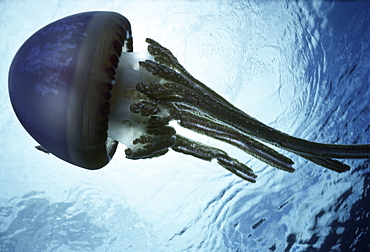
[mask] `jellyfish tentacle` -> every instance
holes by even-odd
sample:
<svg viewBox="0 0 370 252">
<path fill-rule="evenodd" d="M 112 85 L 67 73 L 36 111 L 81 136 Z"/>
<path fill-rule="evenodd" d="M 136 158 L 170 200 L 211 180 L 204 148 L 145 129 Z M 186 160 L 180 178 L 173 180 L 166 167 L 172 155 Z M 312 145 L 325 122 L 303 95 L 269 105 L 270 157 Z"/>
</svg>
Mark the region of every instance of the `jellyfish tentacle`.
<svg viewBox="0 0 370 252">
<path fill-rule="evenodd" d="M 179 120 L 179 124 L 184 127 L 194 131 L 228 143 L 244 151 L 248 154 L 268 164 L 273 167 L 289 172 L 294 172 L 292 165 L 294 164 L 291 159 L 281 154 L 273 149 L 233 128 L 219 123 L 215 119 L 211 119 L 205 115 L 198 115 L 202 113 L 198 110 L 194 114 L 188 106 L 187 108 L 181 110 L 180 116 L 173 117 Z M 337 172 L 343 172 L 349 170 L 349 166 L 339 161 L 327 158 L 318 157 L 292 152 L 314 163 Z"/>
<path fill-rule="evenodd" d="M 179 152 L 185 154 L 191 155 L 204 160 L 209 161 L 216 159 L 219 164 L 226 169 L 245 180 L 254 183 L 257 176 L 254 174 L 252 169 L 245 165 L 241 163 L 237 160 L 231 157 L 225 152 L 219 149 L 209 146 L 200 143 L 189 139 L 179 135 L 176 135 L 176 140 L 175 144 L 171 147 L 174 151 Z"/>
<path fill-rule="evenodd" d="M 149 72 L 154 75 L 162 78 L 167 80 L 168 81 L 177 83 L 182 84 L 186 84 L 187 86 L 191 86 L 190 81 L 181 74 L 170 68 L 157 62 L 150 60 L 144 60 L 146 61 L 141 61 L 140 60 L 139 65 L 143 67 Z"/>
<path fill-rule="evenodd" d="M 136 111 L 140 111 L 140 114 L 143 116 L 147 116 L 156 114 L 160 112 L 161 111 L 161 107 L 159 107 L 157 103 L 153 101 L 143 100 L 145 101 L 136 102 L 130 105 L 130 111 L 136 113 Z"/>
<path fill-rule="evenodd" d="M 141 159 L 157 157 L 163 155 L 167 153 L 169 148 L 173 146 L 175 142 L 175 138 L 174 136 L 175 130 L 171 127 L 165 126 L 166 128 L 149 131 L 147 135 L 143 135 L 137 138 L 133 141 L 134 147 L 132 148 L 127 148 L 125 151 L 126 157 L 130 159 Z M 163 132 L 167 132 L 164 135 Z"/>
<path fill-rule="evenodd" d="M 157 116 L 161 109 L 155 101 L 143 100 L 142 101 L 133 103 L 130 107 L 131 112 L 140 114 L 143 116 L 149 117 L 146 123 L 145 122 L 146 128 L 145 134 L 141 135 L 132 141 L 133 147 L 129 148 L 125 150 L 126 157 L 130 159 L 142 159 L 156 157 L 163 155 L 168 152 L 169 148 L 174 145 L 175 141 L 175 136 L 176 132 L 174 128 L 168 125 L 170 118 L 161 118 Z"/>
<path fill-rule="evenodd" d="M 175 69 L 183 75 L 191 79 L 193 78 L 191 74 L 179 63 L 177 59 L 172 53 L 170 50 L 164 47 L 157 42 L 152 39 L 148 38 L 147 37 L 146 41 L 149 45 L 148 46 L 148 52 L 155 57 L 155 61 L 159 63 L 167 66 L 171 68 Z"/>
<path fill-rule="evenodd" d="M 149 98 L 156 100 L 158 103 L 162 103 L 163 104 L 167 102 L 183 102 L 184 98 L 186 99 L 190 99 L 197 96 L 194 92 L 192 97 L 185 97 L 183 96 L 192 94 L 185 87 L 182 89 L 178 88 L 181 84 L 177 84 L 168 82 L 161 84 L 153 82 L 140 82 L 136 84 L 136 89 L 143 94 L 144 94 Z"/>
<path fill-rule="evenodd" d="M 210 161 L 214 159 L 222 166 L 243 179 L 254 182 L 256 177 L 251 169 L 221 150 L 186 138 L 177 134 L 173 128 L 167 125 L 171 120 L 175 120 L 183 127 L 230 144 L 274 167 L 289 172 L 293 172 L 293 161 L 266 144 L 267 143 L 282 148 L 324 167 L 339 172 L 347 171 L 349 166 L 331 158 L 365 158 L 370 157 L 370 145 L 337 145 L 316 143 L 294 137 L 270 127 L 250 116 L 237 108 L 188 73 L 179 63 L 169 50 L 157 45 L 152 41 L 148 50 L 155 56 L 154 61 L 150 60 L 140 61 L 139 64 L 152 74 L 163 79 L 162 83 L 148 82 L 138 82 L 135 88 L 141 95 L 134 99 L 129 109 L 133 112 L 149 118 L 145 134 L 134 140 L 134 147 L 126 150 L 127 157 L 134 159 L 155 157 L 166 153 L 169 149 Z"/>
<path fill-rule="evenodd" d="M 289 172 L 295 172 L 292 167 L 293 161 L 287 157 L 262 143 L 232 128 L 225 125 L 219 124 L 213 121 L 189 112 L 182 112 L 179 124 L 184 127 L 219 140 L 226 142 L 242 150 L 256 158 L 257 158 L 273 167 Z M 312 162 L 329 169 L 339 172 L 349 171 L 350 167 L 337 160 L 334 160 L 330 158 L 317 157 L 300 153 L 292 152 Z"/>
<path fill-rule="evenodd" d="M 294 168 L 292 168 L 293 162 L 291 159 L 283 155 L 262 143 L 239 132 L 235 131 L 235 129 L 219 124 L 215 123 L 206 119 L 202 123 L 202 118 L 196 115 L 187 116 L 183 113 L 179 123 L 183 127 L 193 130 L 197 132 L 228 143 L 242 150 L 248 154 L 270 165 L 271 166 L 287 172 L 295 172 Z M 337 172 L 349 171 L 350 167 L 342 162 L 328 158 L 316 157 L 299 153 L 294 153 L 314 163 Z"/>
<path fill-rule="evenodd" d="M 185 109 L 179 109 L 183 103 L 183 101 L 189 100 L 189 105 L 191 100 L 196 103 L 196 95 L 184 87 L 180 87 L 180 85 L 171 83 L 158 84 L 156 83 L 137 83 L 137 89 L 145 94 L 149 97 L 159 101 L 158 103 L 166 104 L 173 103 L 178 109 L 171 109 L 172 117 L 179 121 L 180 125 L 184 127 L 214 138 L 228 143 L 237 147 L 249 154 L 279 169 L 290 172 L 295 171 L 292 167 L 293 161 L 274 150 L 251 138 L 237 130 L 225 124 L 222 124 L 208 114 L 195 107 L 190 106 Z"/>
<path fill-rule="evenodd" d="M 146 116 L 150 116 L 147 122 L 146 134 L 136 138 L 133 142 L 135 148 L 129 148 L 125 150 L 126 157 L 130 159 L 142 159 L 155 157 L 163 155 L 167 153 L 169 148 L 181 153 L 188 154 L 209 161 L 216 159 L 220 165 L 243 179 L 254 183 L 256 176 L 250 168 L 231 157 L 225 152 L 216 148 L 201 144 L 201 143 L 191 140 L 177 134 L 174 128 L 168 125 L 170 118 L 176 118 L 176 115 L 183 113 L 177 110 L 176 105 L 170 104 L 164 107 L 172 114 L 170 116 L 162 118 L 156 115 L 156 109 L 153 110 L 153 105 L 156 102 L 144 101 L 133 104 L 138 106 L 131 106 L 131 111 L 134 113 L 139 113 Z"/>
<path fill-rule="evenodd" d="M 206 109 L 210 113 L 214 113 L 222 116 L 221 120 L 237 128 L 247 134 L 274 145 L 292 152 L 307 155 L 329 158 L 370 158 L 370 145 L 342 145 L 317 143 L 294 137 L 270 127 L 260 122 L 256 119 L 248 115 L 231 104 L 215 92 L 189 74 L 168 49 L 151 39 L 147 39 L 150 47 L 155 49 L 151 49 L 151 53 L 156 57 L 154 59 L 164 63 L 159 71 L 163 72 L 159 74 L 165 78 L 169 78 L 170 81 L 177 81 L 169 76 L 177 76 L 178 80 L 182 74 L 181 81 L 176 83 L 185 85 L 196 93 L 201 92 L 203 98 L 198 105 Z M 166 76 L 166 67 L 175 69 L 170 74 Z M 176 75 L 176 69 L 179 74 Z"/>
<path fill-rule="evenodd" d="M 248 154 L 276 168 L 289 172 L 294 172 L 295 170 L 291 167 L 294 163 L 291 159 L 283 155 L 271 148 L 230 127 L 215 122 L 197 115 L 191 112 L 184 112 L 184 110 L 179 118 L 179 123 L 182 127 L 190 129 L 198 133 L 209 136 L 215 139 L 225 142 L 234 146 L 242 150 Z"/>
<path fill-rule="evenodd" d="M 347 165 L 337 160 L 332 159 L 328 158 L 318 157 L 309 155 L 305 155 L 300 153 L 295 153 L 298 155 L 312 162 L 321 166 L 340 173 L 350 170 L 350 167 Z"/>
<path fill-rule="evenodd" d="M 294 162 L 267 146 L 255 140 L 249 140 L 254 137 L 258 139 L 258 130 L 248 135 L 244 132 L 240 130 L 227 120 L 222 121 L 222 115 L 229 112 L 226 108 L 218 106 L 219 101 L 210 102 L 188 88 L 180 84 L 167 82 L 162 84 L 154 83 L 147 83 L 141 82 L 136 85 L 136 89 L 147 96 L 148 98 L 156 100 L 158 104 L 165 105 L 174 104 L 181 113 L 173 114 L 172 117 L 178 120 L 181 126 L 186 127 L 199 133 L 207 135 L 233 145 L 243 150 L 247 153 L 276 168 L 290 172 L 295 170 L 291 167 Z M 324 167 L 338 172 L 342 172 L 348 170 L 348 166 L 336 160 L 333 160 L 328 157 L 321 157 L 307 153 L 298 152 L 294 150 L 290 151 L 304 158 Z M 188 122 L 191 117 L 193 118 L 192 122 Z M 213 131 L 219 127 L 219 131 Z M 200 113 L 202 116 L 195 115 Z M 188 112 L 196 112 L 191 114 Z"/>
<path fill-rule="evenodd" d="M 148 52 L 154 56 L 154 59 L 157 63 L 162 64 L 177 71 L 179 73 L 187 80 L 187 84 L 189 88 L 191 87 L 196 90 L 201 91 L 206 94 L 214 98 L 230 108 L 237 108 L 229 102 L 224 98 L 204 84 L 194 77 L 179 63 L 177 59 L 170 50 L 164 47 L 157 42 L 152 39 L 148 38 L 145 40 L 149 44 L 148 48 Z"/>
</svg>

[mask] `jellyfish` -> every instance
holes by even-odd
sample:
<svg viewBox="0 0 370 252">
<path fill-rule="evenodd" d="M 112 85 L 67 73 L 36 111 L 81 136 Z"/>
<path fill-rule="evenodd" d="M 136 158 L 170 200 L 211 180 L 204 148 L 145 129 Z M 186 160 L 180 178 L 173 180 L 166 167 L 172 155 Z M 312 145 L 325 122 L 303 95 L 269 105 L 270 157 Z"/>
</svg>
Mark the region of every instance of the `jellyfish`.
<svg viewBox="0 0 370 252">
<path fill-rule="evenodd" d="M 289 135 L 264 124 L 239 109 L 190 74 L 170 51 L 152 39 L 147 39 L 148 51 L 143 53 L 134 53 L 131 26 L 128 20 L 119 13 L 104 11 L 92 11 L 68 16 L 43 27 L 29 38 L 20 48 L 13 59 L 9 72 L 9 93 L 11 102 L 16 115 L 27 132 L 41 145 L 36 148 L 44 152 L 50 153 L 67 162 L 86 169 L 94 170 L 104 167 L 112 158 L 119 142 L 126 146 L 125 154 L 128 159 L 141 159 L 152 158 L 164 155 L 170 150 L 208 161 L 216 160 L 219 165 L 245 180 L 255 182 L 257 176 L 250 167 L 229 155 L 226 151 L 191 139 L 176 132 L 175 128 L 169 125 L 172 120 L 182 127 L 232 145 L 275 168 L 288 172 L 294 171 L 292 159 L 278 152 L 279 148 L 293 153 L 316 164 L 337 172 L 349 171 L 350 167 L 337 159 L 370 158 L 370 145 L 337 145 L 312 142 Z"/>
</svg>

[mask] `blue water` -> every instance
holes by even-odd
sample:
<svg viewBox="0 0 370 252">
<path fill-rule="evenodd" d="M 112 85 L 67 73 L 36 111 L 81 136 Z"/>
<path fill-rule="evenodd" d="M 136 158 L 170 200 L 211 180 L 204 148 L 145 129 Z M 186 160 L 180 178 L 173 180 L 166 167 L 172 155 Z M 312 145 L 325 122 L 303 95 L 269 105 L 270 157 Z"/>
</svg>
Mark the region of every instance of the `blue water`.
<svg viewBox="0 0 370 252">
<path fill-rule="evenodd" d="M 0 146 L 0 251 L 115 251 L 347 251 L 370 251 L 370 201 L 369 196 L 370 160 L 345 160 L 353 168 L 348 172 L 337 174 L 289 154 L 295 162 L 296 173 L 288 174 L 265 165 L 222 143 L 218 145 L 252 167 L 258 176 L 256 184 L 248 183 L 225 171 L 217 165 L 171 152 L 160 158 L 139 161 L 125 160 L 123 147 L 119 148 L 111 163 L 99 171 L 92 172 L 75 167 L 34 149 L 37 144 L 24 130 L 13 113 L 7 94 L 7 74 L 11 60 L 17 50 L 30 35 L 46 24 L 70 14 L 90 10 L 115 10 L 126 16 L 132 22 L 135 50 L 143 50 L 144 37 L 151 37 L 170 49 L 190 72 L 244 111 L 272 126 L 297 137 L 325 143 L 356 144 L 370 143 L 370 2 L 352 1 L 343 2 L 323 1 L 292 2 L 276 1 L 173 2 L 149 1 L 89 1 L 79 4 L 74 1 L 0 1 L 0 20 L 2 36 L 0 43 L 0 86 L 1 114 L 0 131 L 2 142 Z"/>
</svg>

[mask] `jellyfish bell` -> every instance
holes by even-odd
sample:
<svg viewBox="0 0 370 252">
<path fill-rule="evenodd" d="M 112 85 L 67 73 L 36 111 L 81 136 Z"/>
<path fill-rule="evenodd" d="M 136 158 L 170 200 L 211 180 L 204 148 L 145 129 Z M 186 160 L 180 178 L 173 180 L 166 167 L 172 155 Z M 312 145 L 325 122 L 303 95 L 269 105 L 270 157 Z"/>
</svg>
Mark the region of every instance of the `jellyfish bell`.
<svg viewBox="0 0 370 252">
<path fill-rule="evenodd" d="M 152 39 L 147 39 L 148 52 L 140 53 L 133 52 L 131 27 L 129 21 L 119 13 L 97 11 L 75 14 L 51 23 L 35 33 L 24 43 L 16 54 L 11 65 L 9 75 L 9 94 L 15 112 L 22 125 L 41 146 L 37 148 L 73 164 L 88 169 L 97 169 L 106 165 L 114 155 L 119 140 L 128 148 L 124 151 L 127 158 L 134 159 L 152 158 L 163 155 L 170 149 L 208 161 L 217 160 L 218 164 L 245 180 L 255 182 L 256 176 L 251 168 L 231 157 L 223 150 L 192 140 L 178 134 L 168 123 L 175 120 L 180 126 L 225 142 L 236 147 L 276 168 L 293 173 L 293 161 L 263 142 L 289 151 L 322 166 L 338 172 L 349 170 L 348 166 L 332 158 L 370 158 L 370 145 L 336 145 L 311 142 L 288 135 L 264 124 L 235 107 L 218 94 L 188 73 L 171 52 Z"/>
<path fill-rule="evenodd" d="M 148 59 L 152 57 L 148 53 L 126 54 L 127 60 L 119 59 L 121 52 L 132 51 L 131 27 L 129 21 L 120 14 L 112 12 L 88 12 L 74 15 L 61 19 L 46 26 L 38 31 L 25 42 L 14 57 L 9 71 L 9 91 L 12 104 L 15 112 L 23 126 L 42 147 L 37 148 L 45 152 L 49 152 L 66 161 L 79 166 L 90 169 L 100 168 L 107 164 L 115 152 L 117 145 L 117 141 L 107 135 L 109 117 L 111 117 L 110 133 L 117 137 L 117 132 L 125 132 L 118 138 L 127 145 L 133 140 L 129 138 L 138 128 L 128 127 L 124 124 L 118 127 L 120 123 L 114 120 L 117 116 L 121 116 L 119 120 L 137 121 L 137 115 L 133 113 L 128 113 L 125 99 L 120 99 L 119 107 L 116 99 L 112 98 L 112 87 L 117 83 L 115 76 L 122 77 L 121 69 L 125 68 L 124 73 L 128 72 L 127 76 L 138 77 L 139 70 L 138 57 Z M 147 72 L 141 73 L 141 79 L 157 81 L 157 78 Z M 132 78 L 127 78 L 126 87 L 130 85 L 134 86 Z M 116 88 L 117 96 L 121 95 L 120 89 Z M 108 109 L 113 103 L 115 110 Z M 121 67 L 117 68 L 119 60 Z"/>
<path fill-rule="evenodd" d="M 24 127 L 29 133 L 43 148 L 60 158 L 71 163 L 85 168 L 94 169 L 99 168 L 107 164 L 116 150 L 117 142 L 107 137 L 109 105 L 108 100 L 111 95 L 112 83 L 119 56 L 124 45 L 127 50 L 133 50 L 130 43 L 131 35 L 130 23 L 121 15 L 111 12 L 88 12 L 70 16 L 52 23 L 39 30 L 26 41 L 15 55 L 10 68 L 9 77 L 9 90 L 11 102 L 17 116 Z"/>
</svg>

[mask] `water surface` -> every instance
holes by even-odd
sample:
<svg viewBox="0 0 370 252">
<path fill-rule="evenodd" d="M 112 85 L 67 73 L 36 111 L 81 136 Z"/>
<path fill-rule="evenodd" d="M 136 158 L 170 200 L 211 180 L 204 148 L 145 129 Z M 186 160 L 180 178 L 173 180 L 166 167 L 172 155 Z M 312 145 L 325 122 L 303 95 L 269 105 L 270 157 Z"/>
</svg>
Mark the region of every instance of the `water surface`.
<svg viewBox="0 0 370 252">
<path fill-rule="evenodd" d="M 370 144 L 370 87 L 370 2 L 344 2 L 314 1 L 287 3 L 283 1 L 207 1 L 203 2 L 135 1 L 56 1 L 0 1 L 0 18 L 2 37 L 0 45 L 0 61 L 1 137 L 0 251 L 221 251 L 369 251 L 369 160 L 345 161 L 353 168 L 349 172 L 337 174 L 289 154 L 295 162 L 296 173 L 288 174 L 265 165 L 223 144 L 216 143 L 252 167 L 258 175 L 257 183 L 253 184 L 243 181 L 219 167 L 216 163 L 210 163 L 171 152 L 160 158 L 139 161 L 125 160 L 123 147 L 119 148 L 112 162 L 103 169 L 92 172 L 78 168 L 35 150 L 36 143 L 22 128 L 12 111 L 7 92 L 7 74 L 12 57 L 24 41 L 39 28 L 55 20 L 74 13 L 91 10 L 114 10 L 124 15 L 132 22 L 135 50 L 145 50 L 144 37 L 151 37 L 170 49 L 190 72 L 247 113 L 272 126 L 295 136 L 318 142 L 345 144 Z"/>
</svg>

